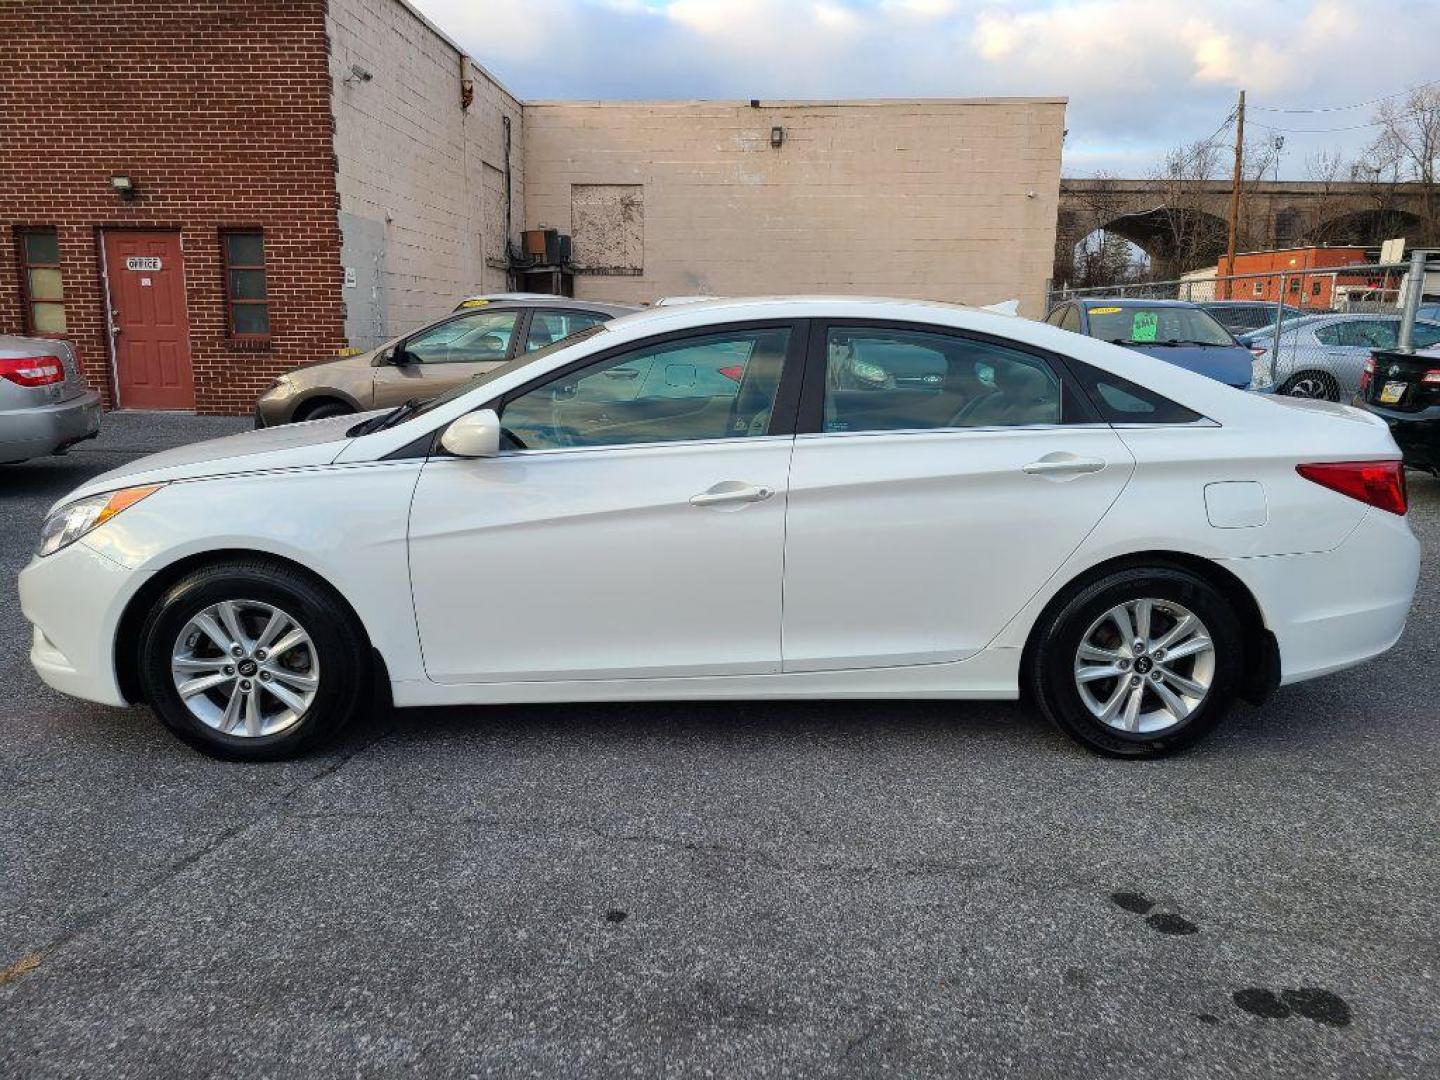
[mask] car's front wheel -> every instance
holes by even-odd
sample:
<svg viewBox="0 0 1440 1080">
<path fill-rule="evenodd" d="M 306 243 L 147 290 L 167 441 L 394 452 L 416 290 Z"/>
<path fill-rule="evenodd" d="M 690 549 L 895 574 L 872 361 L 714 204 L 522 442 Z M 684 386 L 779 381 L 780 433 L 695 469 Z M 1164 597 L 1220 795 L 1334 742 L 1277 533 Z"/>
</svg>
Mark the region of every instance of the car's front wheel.
<svg viewBox="0 0 1440 1080">
<path fill-rule="evenodd" d="M 163 723 L 188 743 L 213 756 L 250 761 L 284 758 L 334 734 L 360 711 L 369 666 L 366 640 L 349 610 L 325 589 L 290 567 L 259 560 L 237 560 L 201 567 L 175 583 L 154 606 L 141 633 L 141 675 L 147 699 Z"/>
<path fill-rule="evenodd" d="M 1034 696 L 1050 719 L 1084 746 L 1119 757 L 1155 757 L 1186 748 L 1207 734 L 1219 723 L 1235 696 L 1243 670 L 1243 632 L 1232 605 L 1216 588 L 1199 576 L 1177 567 L 1123 569 L 1088 585 L 1044 619 L 1027 673 Z"/>
</svg>

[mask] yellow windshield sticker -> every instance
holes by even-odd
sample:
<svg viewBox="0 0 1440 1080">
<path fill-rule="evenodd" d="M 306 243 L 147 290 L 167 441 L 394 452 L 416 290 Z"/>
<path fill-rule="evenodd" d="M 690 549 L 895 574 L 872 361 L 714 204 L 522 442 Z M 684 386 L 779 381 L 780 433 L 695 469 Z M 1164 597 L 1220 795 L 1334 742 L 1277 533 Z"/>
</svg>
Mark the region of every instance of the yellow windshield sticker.
<svg viewBox="0 0 1440 1080">
<path fill-rule="evenodd" d="M 488 299 L 476 298 L 464 300 L 460 305 L 461 308 L 473 308 L 487 306 L 490 302 Z"/>
<path fill-rule="evenodd" d="M 1122 309 L 1117 306 L 1110 306 L 1108 307 L 1098 307 L 1090 309 L 1090 314 L 1095 315 L 1119 313 Z"/>
<path fill-rule="evenodd" d="M 1136 311 L 1133 317 L 1131 336 L 1131 341 L 1142 342 L 1152 342 L 1156 340 L 1157 336 L 1158 317 L 1154 312 Z"/>
</svg>

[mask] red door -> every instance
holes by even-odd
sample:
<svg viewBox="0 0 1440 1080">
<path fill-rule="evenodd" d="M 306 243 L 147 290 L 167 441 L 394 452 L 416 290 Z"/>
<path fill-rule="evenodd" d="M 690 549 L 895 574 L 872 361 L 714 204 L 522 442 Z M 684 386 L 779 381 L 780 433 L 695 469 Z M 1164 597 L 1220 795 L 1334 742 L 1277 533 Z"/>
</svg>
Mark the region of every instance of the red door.
<svg viewBox="0 0 1440 1080">
<path fill-rule="evenodd" d="M 185 298 L 182 252 L 179 232 L 145 232 L 114 230 L 105 232 L 104 242 L 119 404 L 124 409 L 194 409 L 194 393 Z"/>
</svg>

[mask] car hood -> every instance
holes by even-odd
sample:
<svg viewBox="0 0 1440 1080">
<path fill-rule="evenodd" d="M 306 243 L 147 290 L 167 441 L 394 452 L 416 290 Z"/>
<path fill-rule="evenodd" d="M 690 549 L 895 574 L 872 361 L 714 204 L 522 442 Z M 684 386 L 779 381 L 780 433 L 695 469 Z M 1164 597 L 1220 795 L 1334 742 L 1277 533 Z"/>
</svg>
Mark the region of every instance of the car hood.
<svg viewBox="0 0 1440 1080">
<path fill-rule="evenodd" d="M 351 440 L 345 432 L 366 416 L 378 414 L 379 410 L 367 414 L 339 416 L 237 434 L 192 444 L 143 457 L 94 478 L 65 497 L 57 506 L 86 496 L 130 486 L 250 472 L 312 467 L 331 463 Z"/>
<path fill-rule="evenodd" d="M 1240 346 L 1194 346 L 1130 345 L 1126 347 L 1232 386 L 1244 387 L 1250 384 L 1252 371 L 1252 353 Z"/>
</svg>

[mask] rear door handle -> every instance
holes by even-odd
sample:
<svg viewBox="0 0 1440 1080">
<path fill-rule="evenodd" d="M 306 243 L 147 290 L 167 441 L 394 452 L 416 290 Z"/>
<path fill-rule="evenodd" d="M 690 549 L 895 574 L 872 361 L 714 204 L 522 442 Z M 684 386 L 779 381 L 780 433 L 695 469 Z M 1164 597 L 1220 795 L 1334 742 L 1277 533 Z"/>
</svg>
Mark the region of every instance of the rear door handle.
<svg viewBox="0 0 1440 1080">
<path fill-rule="evenodd" d="M 726 481 L 715 485 L 706 491 L 692 496 L 689 500 L 691 505 L 699 507 L 766 501 L 774 495 L 774 489 L 759 485 L 749 485 L 734 481 Z"/>
<path fill-rule="evenodd" d="M 1021 470 L 1028 474 L 1039 475 L 1074 476 L 1100 472 L 1107 463 L 1102 459 L 1080 457 L 1069 453 L 1060 452 L 1046 455 L 1042 458 L 1024 465 Z"/>
</svg>

